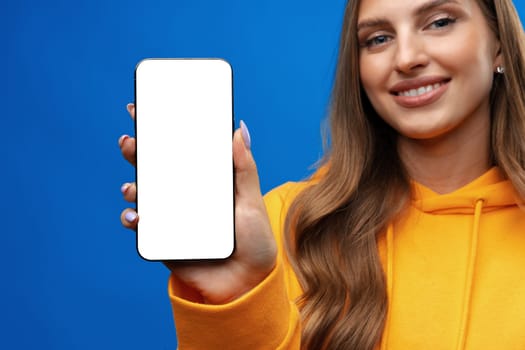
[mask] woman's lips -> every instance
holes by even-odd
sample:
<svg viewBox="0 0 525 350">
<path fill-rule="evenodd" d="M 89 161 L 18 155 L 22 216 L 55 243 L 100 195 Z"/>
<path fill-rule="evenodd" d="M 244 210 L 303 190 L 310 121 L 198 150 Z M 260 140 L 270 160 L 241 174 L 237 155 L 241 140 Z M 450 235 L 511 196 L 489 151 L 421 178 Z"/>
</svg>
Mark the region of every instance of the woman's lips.
<svg viewBox="0 0 525 350">
<path fill-rule="evenodd" d="M 427 85 L 423 85 L 419 87 L 402 91 L 397 92 L 393 94 L 394 101 L 403 107 L 408 108 L 415 108 L 424 106 L 432 103 L 439 99 L 445 92 L 448 88 L 449 80 L 445 80 L 438 83 Z M 431 86 L 430 90 L 427 88 Z"/>
</svg>

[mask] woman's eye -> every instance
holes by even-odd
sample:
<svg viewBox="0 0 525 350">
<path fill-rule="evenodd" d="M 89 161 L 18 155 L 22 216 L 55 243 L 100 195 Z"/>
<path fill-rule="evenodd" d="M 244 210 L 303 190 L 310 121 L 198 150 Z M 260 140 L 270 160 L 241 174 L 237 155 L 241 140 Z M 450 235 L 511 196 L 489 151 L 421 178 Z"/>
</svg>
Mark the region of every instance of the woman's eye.
<svg viewBox="0 0 525 350">
<path fill-rule="evenodd" d="M 365 46 L 370 47 L 378 46 L 387 43 L 390 39 L 391 38 L 386 35 L 379 35 L 367 40 L 366 39 Z"/>
<path fill-rule="evenodd" d="M 456 19 L 448 17 L 444 18 L 441 18 L 434 21 L 429 25 L 429 28 L 436 29 L 440 29 L 450 25 L 451 24 L 453 24 L 456 20 Z"/>
</svg>

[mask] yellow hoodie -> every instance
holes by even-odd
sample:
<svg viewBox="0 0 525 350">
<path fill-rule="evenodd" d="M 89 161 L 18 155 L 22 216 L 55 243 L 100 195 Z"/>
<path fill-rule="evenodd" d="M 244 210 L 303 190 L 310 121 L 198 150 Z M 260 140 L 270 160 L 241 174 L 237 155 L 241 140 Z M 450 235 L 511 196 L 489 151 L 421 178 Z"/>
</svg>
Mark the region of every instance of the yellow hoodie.
<svg viewBox="0 0 525 350">
<path fill-rule="evenodd" d="M 510 182 L 504 179 L 498 168 L 493 168 L 473 182 L 450 194 L 439 195 L 419 184 L 412 184 L 413 198 L 407 212 L 389 226 L 387 234 L 379 240 L 378 247 L 386 276 L 389 299 L 389 311 L 380 349 L 398 350 L 417 349 L 455 350 L 464 349 L 486 349 L 525 350 L 525 211 L 519 208 L 520 201 Z M 180 349 L 218 350 L 248 350 L 299 349 L 301 328 L 299 312 L 294 300 L 301 294 L 301 288 L 283 249 L 283 224 L 289 206 L 297 194 L 310 183 L 286 183 L 264 196 L 268 212 L 279 250 L 276 268 L 261 284 L 237 300 L 225 305 L 203 305 L 200 298 L 172 275 L 169 284 L 169 293 L 172 304 Z"/>
</svg>

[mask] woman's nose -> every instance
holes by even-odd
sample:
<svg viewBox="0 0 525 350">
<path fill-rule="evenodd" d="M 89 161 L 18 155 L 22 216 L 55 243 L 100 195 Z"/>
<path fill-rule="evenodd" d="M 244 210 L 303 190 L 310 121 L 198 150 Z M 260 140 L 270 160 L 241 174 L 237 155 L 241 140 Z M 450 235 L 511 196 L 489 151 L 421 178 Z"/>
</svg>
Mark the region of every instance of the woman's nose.
<svg viewBox="0 0 525 350">
<path fill-rule="evenodd" d="M 426 49 L 424 40 L 416 33 L 404 33 L 397 36 L 397 43 L 395 55 L 395 68 L 398 72 L 408 74 L 412 73 L 428 65 L 429 61 L 429 57 Z"/>
</svg>

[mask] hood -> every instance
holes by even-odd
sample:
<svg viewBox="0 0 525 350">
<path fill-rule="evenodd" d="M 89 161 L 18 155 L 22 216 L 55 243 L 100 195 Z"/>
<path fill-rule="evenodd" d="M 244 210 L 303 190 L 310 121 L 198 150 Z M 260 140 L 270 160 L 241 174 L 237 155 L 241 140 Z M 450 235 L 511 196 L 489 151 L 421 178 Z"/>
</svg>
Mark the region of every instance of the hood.
<svg viewBox="0 0 525 350">
<path fill-rule="evenodd" d="M 412 202 L 413 206 L 422 211 L 427 213 L 438 214 L 470 214 L 474 213 L 477 202 L 483 201 L 483 212 L 488 212 L 510 206 L 515 206 L 523 203 L 514 189 L 510 180 L 506 179 L 501 170 L 497 167 L 493 167 L 480 177 L 463 187 L 449 194 L 439 194 L 420 184 L 414 182 L 411 184 L 412 190 Z"/>
</svg>

